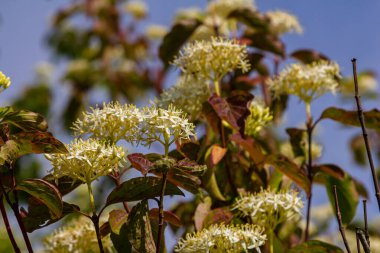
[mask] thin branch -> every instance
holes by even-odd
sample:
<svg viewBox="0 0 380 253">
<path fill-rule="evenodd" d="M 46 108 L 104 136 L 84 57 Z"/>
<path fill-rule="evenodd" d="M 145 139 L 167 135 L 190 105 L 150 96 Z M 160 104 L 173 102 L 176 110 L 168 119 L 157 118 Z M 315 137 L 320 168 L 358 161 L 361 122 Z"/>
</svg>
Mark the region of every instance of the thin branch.
<svg viewBox="0 0 380 253">
<path fill-rule="evenodd" d="M 164 203 L 164 198 L 167 181 L 167 176 L 168 172 L 164 172 L 163 175 L 162 180 L 162 184 L 160 196 L 159 205 L 159 214 L 158 227 L 157 244 L 156 249 L 156 253 L 159 253 L 161 248 L 161 242 L 163 237 L 164 213 L 163 207 Z"/>
<path fill-rule="evenodd" d="M 361 246 L 359 236 L 359 231 L 358 233 L 359 228 L 356 228 L 356 239 L 357 249 L 357 253 L 361 253 Z"/>
<path fill-rule="evenodd" d="M 369 143 L 368 139 L 368 135 L 366 130 L 363 111 L 359 94 L 356 65 L 356 60 L 354 57 L 352 60 L 354 78 L 355 90 L 355 101 L 356 99 L 358 117 L 361 125 L 362 133 L 365 144 L 367 154 L 371 170 L 373 182 L 374 183 L 375 193 L 377 200 L 379 209 L 380 211 L 380 191 L 378 182 L 376 172 L 373 161 Z"/>
<path fill-rule="evenodd" d="M 364 224 L 365 226 L 364 231 L 366 240 L 369 246 L 370 246 L 370 242 L 368 228 L 367 210 L 367 200 L 363 200 L 363 204 L 364 218 Z"/>
<path fill-rule="evenodd" d="M 341 234 L 344 244 L 348 253 L 351 253 L 346 237 L 342 221 L 342 219 L 339 204 L 338 199 L 336 185 L 334 185 L 333 188 L 333 193 L 335 205 L 336 213 L 336 217 L 338 222 L 339 228 L 339 230 Z"/>
<path fill-rule="evenodd" d="M 312 119 L 308 113 L 308 115 L 306 125 L 307 130 L 308 142 L 308 161 L 307 168 L 308 176 L 310 183 L 310 194 L 307 198 L 307 211 L 306 224 L 304 240 L 307 241 L 309 237 L 309 229 L 311 212 L 312 194 L 313 175 L 312 172 L 312 133 L 314 128 L 313 126 Z"/>
<path fill-rule="evenodd" d="M 15 252 L 17 253 L 21 253 L 21 252 L 16 242 L 11 229 L 10 226 L 6 211 L 4 205 L 3 201 L 3 197 L 1 195 L 0 200 L 0 209 L 3 219 L 4 223 L 7 233 L 12 245 Z"/>
<path fill-rule="evenodd" d="M 364 232 L 359 228 L 356 231 L 357 237 L 359 237 L 359 239 L 365 253 L 371 253 L 370 247 L 367 242 L 365 236 Z"/>
</svg>

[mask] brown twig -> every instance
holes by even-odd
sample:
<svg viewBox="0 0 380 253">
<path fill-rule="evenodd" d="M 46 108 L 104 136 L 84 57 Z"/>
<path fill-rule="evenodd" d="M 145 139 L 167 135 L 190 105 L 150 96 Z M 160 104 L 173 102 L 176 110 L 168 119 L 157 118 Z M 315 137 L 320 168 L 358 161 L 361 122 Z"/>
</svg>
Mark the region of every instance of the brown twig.
<svg viewBox="0 0 380 253">
<path fill-rule="evenodd" d="M 359 94 L 356 65 L 356 60 L 354 57 L 352 60 L 353 72 L 354 76 L 355 94 L 355 98 L 357 106 L 357 111 L 362 131 L 363 138 L 365 143 L 366 150 L 370 166 L 372 175 L 372 177 L 375 189 L 375 193 L 377 200 L 379 209 L 380 211 L 380 193 L 379 186 L 373 161 L 369 143 L 368 139 L 368 135 L 366 130 L 363 111 Z"/>
<path fill-rule="evenodd" d="M 161 249 L 161 243 L 163 235 L 164 216 L 164 212 L 163 208 L 165 191 L 167 182 L 167 176 L 168 172 L 164 172 L 163 175 L 162 180 L 162 184 L 160 197 L 159 202 L 159 212 L 158 231 L 157 240 L 156 253 L 159 253 Z"/>
<path fill-rule="evenodd" d="M 364 231 L 366 240 L 369 246 L 370 246 L 370 242 L 368 228 L 367 210 L 367 200 L 363 200 L 363 204 L 364 218 L 364 226 L 365 224 Z"/>
<path fill-rule="evenodd" d="M 312 191 L 313 178 L 312 167 L 312 135 L 314 127 L 311 116 L 310 116 L 308 112 L 307 116 L 307 120 L 306 124 L 308 140 L 308 162 L 307 166 L 308 178 L 310 182 L 310 194 L 307 198 L 307 208 L 306 225 L 305 232 L 304 241 L 307 241 L 309 237 L 309 230 L 311 211 Z"/>
<path fill-rule="evenodd" d="M 341 234 L 344 244 L 348 253 L 351 253 L 346 237 L 342 221 L 342 219 L 339 204 L 338 199 L 336 185 L 334 185 L 333 188 L 333 193 L 335 205 L 336 213 L 336 217 L 338 222 L 339 228 L 339 230 Z"/>
<path fill-rule="evenodd" d="M 1 195 L 0 200 L 0 209 L 3 219 L 4 223 L 7 233 L 12 245 L 15 252 L 17 253 L 21 253 L 21 252 L 16 242 L 11 229 L 10 226 L 6 211 L 4 205 L 3 201 L 3 197 Z"/>
<path fill-rule="evenodd" d="M 356 234 L 359 239 L 365 253 L 371 253 L 370 247 L 367 242 L 365 236 L 364 232 L 359 228 L 358 229 L 357 227 Z"/>
<path fill-rule="evenodd" d="M 359 228 L 356 228 L 356 239 L 357 249 L 357 253 L 361 253 L 361 246 L 359 237 L 358 232 Z"/>
</svg>

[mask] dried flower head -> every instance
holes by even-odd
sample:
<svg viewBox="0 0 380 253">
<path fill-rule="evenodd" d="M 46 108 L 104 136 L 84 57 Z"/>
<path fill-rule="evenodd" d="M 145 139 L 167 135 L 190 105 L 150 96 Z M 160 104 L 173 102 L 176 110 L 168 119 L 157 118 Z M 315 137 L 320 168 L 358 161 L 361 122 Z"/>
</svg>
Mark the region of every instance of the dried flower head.
<svg viewBox="0 0 380 253">
<path fill-rule="evenodd" d="M 79 180 L 85 183 L 90 183 L 102 176 L 107 175 L 116 170 L 119 164 L 124 161 L 125 152 L 122 147 L 110 145 L 100 141 L 93 139 L 84 140 L 80 139 L 76 139 L 66 146 L 69 152 L 65 154 L 58 154 L 46 155 L 47 158 L 51 163 L 53 167 L 51 171 L 55 178 L 59 178 L 63 176 L 68 176 L 76 180 Z"/>
<path fill-rule="evenodd" d="M 259 192 L 238 198 L 233 208 L 238 210 L 242 216 L 249 217 L 253 224 L 257 224 L 265 227 L 269 229 L 274 229 L 277 224 L 296 217 L 300 215 L 303 207 L 303 202 L 296 191 L 281 191 L 277 193 L 274 193 L 268 190 L 262 190 Z"/>
<path fill-rule="evenodd" d="M 247 57 L 246 46 L 240 44 L 235 40 L 230 40 L 219 37 L 212 37 L 210 41 L 195 41 L 187 45 L 174 60 L 173 64 L 178 67 L 180 67 L 183 72 L 187 74 L 193 74 L 198 78 L 207 80 L 218 81 L 226 74 L 237 68 L 241 69 L 243 72 L 247 72 L 250 67 Z"/>
<path fill-rule="evenodd" d="M 80 217 L 79 219 L 72 220 L 66 225 L 57 229 L 49 236 L 44 239 L 45 251 L 43 252 L 52 253 L 80 253 L 99 252 L 99 248 L 97 240 L 96 233 L 94 227 L 92 223 L 89 219 L 84 217 Z M 113 249 L 112 242 L 109 236 L 105 236 L 102 240 L 104 248 L 107 253 L 114 252 Z"/>
<path fill-rule="evenodd" d="M 75 121 L 73 125 L 73 129 L 77 135 L 87 134 L 91 134 L 92 137 L 99 139 L 105 139 L 114 143 L 122 139 L 131 142 L 135 141 L 137 134 L 139 131 L 139 125 L 143 118 L 140 110 L 133 105 L 129 104 L 122 105 L 117 102 L 112 102 L 107 104 L 103 103 L 103 108 L 91 108 L 89 112 L 84 112 L 82 118 Z"/>
<path fill-rule="evenodd" d="M 270 11 L 266 13 L 270 20 L 271 28 L 272 32 L 279 35 L 286 33 L 299 33 L 299 34 L 303 32 L 303 30 L 296 16 L 284 11 L 276 10 L 278 11 Z"/>
<path fill-rule="evenodd" d="M 167 27 L 160 25 L 155 24 L 147 27 L 145 31 L 145 34 L 149 39 L 154 40 L 160 40 L 166 35 L 168 31 Z"/>
<path fill-rule="evenodd" d="M 141 136 L 139 141 L 144 145 L 149 145 L 156 141 L 166 146 L 170 145 L 176 141 L 189 140 L 191 136 L 195 136 L 194 129 L 194 125 L 187 120 L 186 114 L 182 110 L 176 109 L 173 105 L 169 105 L 167 109 L 159 108 L 155 106 L 150 107 L 146 107 L 142 109 L 144 120 L 141 127 Z"/>
<path fill-rule="evenodd" d="M 170 104 L 173 104 L 175 107 L 183 109 L 183 111 L 189 115 L 192 120 L 197 119 L 202 111 L 202 104 L 209 98 L 210 94 L 209 86 L 207 81 L 203 80 L 196 79 L 188 75 L 180 77 L 177 83 L 169 89 L 165 90 L 161 93 L 160 98 L 155 100 L 154 104 L 161 108 L 168 108 Z"/>
<path fill-rule="evenodd" d="M 262 228 L 254 225 L 232 225 L 216 224 L 197 232 L 191 234 L 187 234 L 185 239 L 181 238 L 175 248 L 175 252 L 197 252 L 201 253 L 208 252 L 228 252 L 233 253 L 248 252 L 248 250 L 255 250 L 260 252 L 259 246 L 265 245 L 266 237 Z"/>
<path fill-rule="evenodd" d="M 269 80 L 269 87 L 277 97 L 283 94 L 291 94 L 297 96 L 306 103 L 311 103 L 315 99 L 323 95 L 328 92 L 334 93 L 338 85 L 338 80 L 340 77 L 338 64 L 333 62 L 323 61 L 315 62 L 306 65 L 297 63 L 286 67 L 279 75 L 273 79 Z"/>
<path fill-rule="evenodd" d="M 0 92 L 1 92 L 10 86 L 11 82 L 10 78 L 6 76 L 3 72 L 0 71 Z"/>
<path fill-rule="evenodd" d="M 255 10 L 257 9 L 253 0 L 213 0 L 215 1 L 210 1 L 210 2 L 207 7 L 208 12 L 215 14 L 222 17 L 226 17 L 233 11 L 237 9 L 243 8 L 247 8 Z"/>
<path fill-rule="evenodd" d="M 249 107 L 250 113 L 246 120 L 245 127 L 245 134 L 250 136 L 254 136 L 258 134 L 261 130 L 262 128 L 266 126 L 272 121 L 273 117 L 272 113 L 270 112 L 270 108 L 265 106 L 261 101 L 253 100 L 255 101 L 252 101 Z"/>
<path fill-rule="evenodd" d="M 146 17 L 148 11 L 148 7 L 147 6 L 143 1 L 137 0 L 131 0 L 133 1 L 128 1 L 124 6 L 124 10 L 131 15 L 137 20 L 138 20 L 142 19 Z"/>
</svg>

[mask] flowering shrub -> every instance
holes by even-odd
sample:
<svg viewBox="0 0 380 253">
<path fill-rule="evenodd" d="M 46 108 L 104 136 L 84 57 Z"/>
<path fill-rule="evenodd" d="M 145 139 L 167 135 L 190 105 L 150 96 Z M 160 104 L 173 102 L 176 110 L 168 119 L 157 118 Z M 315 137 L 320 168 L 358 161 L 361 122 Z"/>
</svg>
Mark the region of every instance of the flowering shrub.
<svg viewBox="0 0 380 253">
<path fill-rule="evenodd" d="M 6 233 L 14 252 L 32 252 L 36 243 L 31 241 L 28 234 L 36 230 L 47 230 L 55 222 L 59 227 L 43 240 L 46 252 L 169 252 L 168 242 L 176 241 L 175 252 L 344 252 L 331 240 L 324 240 L 332 210 L 336 210 L 340 231 L 353 220 L 360 197 L 367 197 L 366 187 L 337 165 L 319 162 L 318 158 L 323 154 L 322 146 L 314 140 L 316 127 L 326 119 L 352 126 L 362 126 L 365 142 L 359 134 L 351 141 L 354 157 L 358 163 L 365 164 L 365 150 L 368 146 L 366 127 L 372 131 L 377 141 L 380 115 L 378 110 L 365 111 L 365 128 L 357 89 L 365 90 L 367 97 L 373 96 L 374 79 L 370 72 L 360 73 L 359 80 L 363 84 L 356 88 L 359 112 L 333 107 L 326 108 L 319 117 L 312 117 L 311 104 L 328 92 L 347 99 L 349 89 L 358 78 L 341 77 L 339 65 L 314 49 L 286 52 L 281 36 L 286 33 L 300 33 L 303 29 L 296 17 L 284 11 L 261 12 L 252 0 L 210 0 L 205 10 L 191 9 L 182 10 L 176 15 L 172 28 L 151 25 L 142 33 L 136 27 L 149 16 L 149 8 L 143 1 L 128 1 L 122 5 L 117 1 L 75 1 L 54 15 L 48 42 L 56 56 L 68 61 L 61 80 L 71 85 L 72 92 L 63 114 L 64 125 L 73 132 L 71 143 L 65 145 L 48 132 L 47 119 L 50 105 L 36 102 L 36 94 L 49 96 L 49 65 L 40 67 L 36 80 L 40 85 L 30 89 L 27 97 L 0 109 L 0 208 Z M 282 124 L 290 96 L 296 96 L 305 106 L 305 125 L 283 129 Z M 332 205 L 326 215 L 316 214 L 311 203 L 315 183 L 326 187 Z M 43 154 L 50 163 L 49 167 L 27 178 L 21 174 L 34 164 L 30 154 Z M 114 101 L 83 109 L 89 102 L 90 93 L 100 87 L 107 92 Z M 372 245 L 368 227 L 366 217 L 364 229 L 357 229 L 355 234 L 367 253 Z M 172 69 L 180 73 L 176 84 L 164 90 L 163 85 L 166 76 Z M 0 71 L 0 92 L 10 87 L 11 79 Z M 91 25 L 84 27 L 70 25 L 72 20 L 84 15 Z M 18 238 L 8 218 L 12 212 L 23 237 Z M 147 89 L 157 93 L 150 103 L 142 95 Z M 176 204 L 170 206 L 166 200 L 176 195 Z M 371 162 L 375 188 L 378 188 L 376 173 Z M 167 236 L 170 228 L 177 238 Z"/>
</svg>

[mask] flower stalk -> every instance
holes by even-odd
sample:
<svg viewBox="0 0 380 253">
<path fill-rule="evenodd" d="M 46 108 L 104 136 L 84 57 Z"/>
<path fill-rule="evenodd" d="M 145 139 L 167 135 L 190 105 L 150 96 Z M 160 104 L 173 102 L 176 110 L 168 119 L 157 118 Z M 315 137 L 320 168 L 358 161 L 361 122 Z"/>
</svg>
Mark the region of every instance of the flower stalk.
<svg viewBox="0 0 380 253">
<path fill-rule="evenodd" d="M 9 221 L 7 215 L 3 201 L 3 197 L 1 195 L 0 200 L 0 209 L 3 219 L 6 230 L 9 238 L 11 242 L 13 248 L 16 253 L 21 253 L 21 252 L 13 235 L 12 231 L 10 227 Z"/>
</svg>

